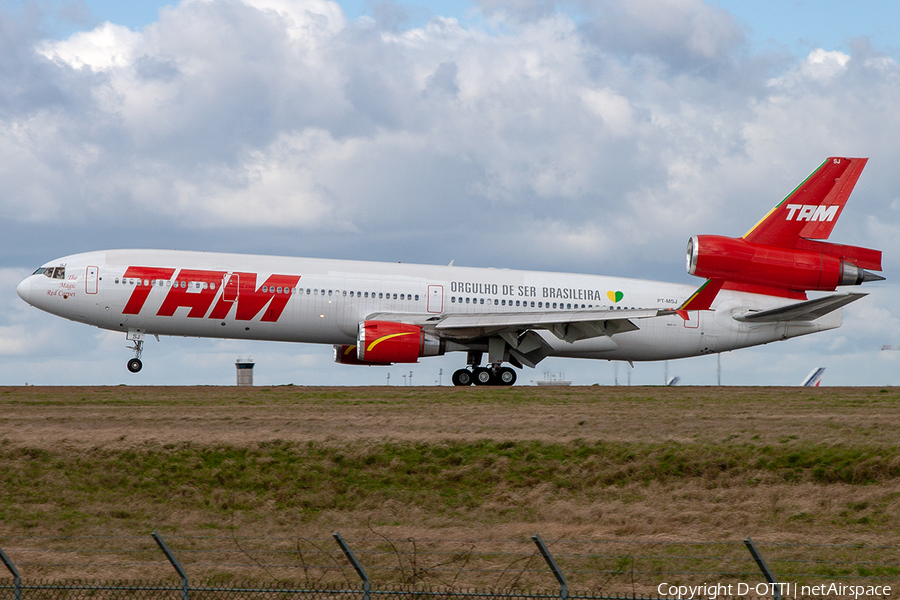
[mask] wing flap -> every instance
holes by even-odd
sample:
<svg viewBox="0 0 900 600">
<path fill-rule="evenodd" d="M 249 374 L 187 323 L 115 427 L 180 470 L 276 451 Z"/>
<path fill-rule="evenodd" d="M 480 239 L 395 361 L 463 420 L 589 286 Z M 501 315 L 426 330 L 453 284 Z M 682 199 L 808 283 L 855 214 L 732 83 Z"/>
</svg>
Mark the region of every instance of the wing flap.
<svg viewBox="0 0 900 600">
<path fill-rule="evenodd" d="M 491 335 L 505 338 L 511 335 L 518 335 L 529 330 L 541 329 L 549 331 L 557 337 L 570 343 L 580 340 L 638 330 L 632 319 L 648 318 L 673 314 L 673 310 L 649 309 L 622 309 L 618 310 L 592 310 L 544 312 L 482 313 L 439 315 L 376 313 L 368 316 L 367 320 L 387 320 L 433 327 L 438 334 L 461 341 Z"/>
<path fill-rule="evenodd" d="M 835 294 L 803 302 L 792 304 L 774 309 L 734 316 L 735 320 L 751 323 L 767 323 L 793 321 L 812 321 L 868 295 L 864 293 L 847 293 L 845 294 Z"/>
<path fill-rule="evenodd" d="M 575 323 L 589 323 L 628 320 L 634 318 L 646 318 L 659 316 L 660 311 L 656 309 L 625 309 L 621 310 L 593 311 L 592 310 L 533 313 L 524 312 L 510 313 L 476 314 L 455 314 L 447 315 L 436 324 L 435 329 L 444 330 L 470 328 L 497 328 L 518 327 L 547 329 L 553 325 L 565 325 Z"/>
<path fill-rule="evenodd" d="M 610 311 L 564 311 L 549 313 L 524 313 L 449 315 L 436 324 L 435 329 L 448 335 L 465 335 L 472 336 L 517 334 L 525 330 L 545 329 L 558 338 L 569 343 L 602 336 L 610 337 L 615 334 L 640 329 L 630 319 L 655 317 L 660 315 L 660 310 L 630 309 Z"/>
</svg>

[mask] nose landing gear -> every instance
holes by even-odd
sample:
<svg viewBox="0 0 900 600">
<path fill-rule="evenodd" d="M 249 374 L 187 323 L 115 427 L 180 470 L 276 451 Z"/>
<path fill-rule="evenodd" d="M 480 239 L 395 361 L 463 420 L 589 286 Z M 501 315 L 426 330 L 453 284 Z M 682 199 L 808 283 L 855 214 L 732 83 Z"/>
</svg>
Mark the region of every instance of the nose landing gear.
<svg viewBox="0 0 900 600">
<path fill-rule="evenodd" d="M 142 362 L 140 359 L 142 352 L 144 340 L 144 332 L 131 330 L 126 334 L 126 339 L 132 341 L 134 345 L 126 347 L 135 352 L 135 357 L 131 359 L 127 362 L 127 369 L 132 373 L 138 373 L 142 368 Z"/>
</svg>

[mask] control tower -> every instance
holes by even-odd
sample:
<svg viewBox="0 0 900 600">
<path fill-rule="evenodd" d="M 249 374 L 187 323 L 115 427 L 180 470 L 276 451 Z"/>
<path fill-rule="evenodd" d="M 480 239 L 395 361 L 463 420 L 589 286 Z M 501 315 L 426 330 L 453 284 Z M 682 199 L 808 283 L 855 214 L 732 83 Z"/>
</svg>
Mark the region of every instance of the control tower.
<svg viewBox="0 0 900 600">
<path fill-rule="evenodd" d="M 255 365 L 251 357 L 244 358 L 238 357 L 236 364 L 237 386 L 253 386 L 253 369 Z"/>
</svg>

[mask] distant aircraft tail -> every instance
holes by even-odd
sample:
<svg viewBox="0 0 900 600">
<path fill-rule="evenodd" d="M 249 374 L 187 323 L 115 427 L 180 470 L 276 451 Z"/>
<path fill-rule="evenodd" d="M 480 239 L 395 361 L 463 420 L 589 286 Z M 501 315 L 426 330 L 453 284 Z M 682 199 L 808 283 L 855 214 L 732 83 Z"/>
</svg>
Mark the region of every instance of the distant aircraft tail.
<svg viewBox="0 0 900 600">
<path fill-rule="evenodd" d="M 881 271 L 882 251 L 821 241 L 829 237 L 868 159 L 860 158 L 830 157 L 742 237 L 735 238 L 713 235 L 696 235 L 689 240 L 687 254 L 687 269 L 690 274 L 706 278 L 707 282 L 680 307 L 680 311 L 708 309 L 721 288 L 805 300 L 807 291 L 834 291 L 838 286 L 859 284 L 885 279 L 867 270 Z"/>
<path fill-rule="evenodd" d="M 821 367 L 815 369 L 805 378 L 801 384 L 801 386 L 808 387 L 818 387 L 820 384 L 823 377 L 825 371 L 825 367 Z"/>
</svg>

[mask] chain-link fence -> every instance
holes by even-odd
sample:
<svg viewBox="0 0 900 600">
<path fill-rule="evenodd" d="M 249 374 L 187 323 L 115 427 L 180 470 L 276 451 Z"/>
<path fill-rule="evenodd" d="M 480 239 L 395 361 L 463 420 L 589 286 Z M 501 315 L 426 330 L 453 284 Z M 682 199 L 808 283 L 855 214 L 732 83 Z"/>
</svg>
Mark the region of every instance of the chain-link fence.
<svg viewBox="0 0 900 600">
<path fill-rule="evenodd" d="M 366 592 L 362 589 L 337 589 L 309 590 L 283 585 L 264 587 L 236 583 L 228 586 L 200 585 L 183 588 L 178 585 L 136 582 L 34 582 L 20 585 L 18 595 L 2 597 L 13 597 L 17 600 L 54 600 L 62 598 L 69 600 L 89 599 L 94 600 L 108 600 L 124 598 L 142 600 L 225 600 L 242 599 L 349 600 L 560 600 L 559 594 L 485 590 L 383 589 Z M 567 600 L 654 600 L 674 597 L 651 595 L 647 596 L 579 595 L 566 596 Z M 0 592 L 16 594 L 14 586 L 0 580 Z M 717 599 L 728 600 L 737 596 L 717 596 Z M 742 600 L 751 600 L 760 596 L 741 596 Z"/>
<path fill-rule="evenodd" d="M 264 598 L 310 596 L 339 600 L 461 598 L 613 598 L 686 597 L 715 599 L 741 596 L 796 597 L 892 597 L 900 588 L 900 546 L 849 544 L 755 544 L 748 538 L 740 542 L 600 540 L 547 540 L 536 535 L 530 539 L 500 540 L 395 539 L 382 536 L 345 539 L 336 533 L 332 538 L 274 538 L 161 536 L 155 532 L 149 537 L 0 537 L 0 553 L 10 577 L 0 581 L 0 598 Z M 524 590 L 554 590 L 531 593 Z"/>
</svg>

